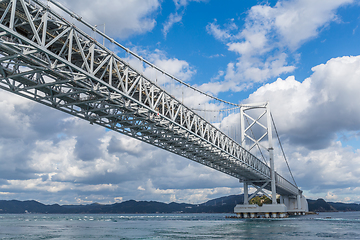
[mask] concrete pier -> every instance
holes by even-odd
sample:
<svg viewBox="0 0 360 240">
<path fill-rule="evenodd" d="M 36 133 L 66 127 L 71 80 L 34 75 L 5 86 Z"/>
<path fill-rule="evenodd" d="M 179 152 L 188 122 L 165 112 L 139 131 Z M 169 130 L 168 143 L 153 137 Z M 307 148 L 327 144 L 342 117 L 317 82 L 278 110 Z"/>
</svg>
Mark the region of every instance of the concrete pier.
<svg viewBox="0 0 360 240">
<path fill-rule="evenodd" d="M 241 204 L 239 204 L 235 206 L 234 211 L 238 216 L 238 217 L 247 218 L 250 216 L 250 218 L 256 218 L 261 217 L 270 218 L 275 218 L 279 217 L 282 218 L 287 217 L 287 209 L 285 205 L 283 204 L 264 204 L 263 206 L 259 206 L 255 204 L 249 204 L 245 205 Z"/>
<path fill-rule="evenodd" d="M 239 217 L 244 218 L 257 218 L 261 217 L 268 218 L 284 218 L 290 215 L 305 215 L 308 211 L 308 204 L 306 198 L 301 195 L 296 196 L 280 196 L 280 204 L 264 204 L 261 206 L 254 204 L 237 204 L 234 209 L 234 213 Z"/>
</svg>

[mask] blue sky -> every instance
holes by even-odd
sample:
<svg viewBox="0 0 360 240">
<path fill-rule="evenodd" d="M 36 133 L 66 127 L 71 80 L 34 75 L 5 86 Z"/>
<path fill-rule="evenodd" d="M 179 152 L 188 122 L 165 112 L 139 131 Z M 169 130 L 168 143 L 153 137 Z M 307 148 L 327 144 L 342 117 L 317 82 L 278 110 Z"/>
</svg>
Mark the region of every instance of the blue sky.
<svg viewBox="0 0 360 240">
<path fill-rule="evenodd" d="M 360 93 L 360 2 L 356 0 L 301 0 L 283 1 L 191 0 L 121 0 L 85 1 L 58 0 L 65 6 L 80 15 L 88 22 L 102 29 L 105 22 L 107 34 L 135 52 L 167 71 L 202 90 L 234 103 L 242 103 L 270 101 L 274 118 L 297 183 L 304 191 L 305 196 L 314 199 L 321 197 L 331 201 L 360 202 L 360 141 Z M 132 199 L 199 203 L 215 197 L 242 193 L 242 186 L 237 180 L 208 168 L 119 134 L 91 125 L 83 121 L 1 90 L 0 94 L 1 128 L 0 135 L 1 167 L 0 194 L 2 199 L 34 199 L 42 202 L 63 204 L 99 202 L 110 203 Z M 286 174 L 286 165 L 277 159 L 277 171 Z"/>
</svg>

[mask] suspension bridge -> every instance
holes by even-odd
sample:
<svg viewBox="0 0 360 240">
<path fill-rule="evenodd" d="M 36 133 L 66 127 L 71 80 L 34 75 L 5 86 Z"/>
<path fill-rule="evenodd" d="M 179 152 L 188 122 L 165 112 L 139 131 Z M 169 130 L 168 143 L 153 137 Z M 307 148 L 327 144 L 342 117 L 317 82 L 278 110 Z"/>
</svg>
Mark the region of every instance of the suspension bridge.
<svg viewBox="0 0 360 240">
<path fill-rule="evenodd" d="M 306 200 L 297 185 L 289 181 L 275 171 L 272 137 L 272 119 L 269 103 L 238 105 L 219 99 L 197 89 L 166 72 L 117 42 L 87 22 L 81 17 L 54 1 L 50 0 L 46 4 L 38 0 L 0 0 L 0 88 L 72 115 L 163 149 L 222 172 L 238 179 L 244 183 L 244 204 L 235 206 L 235 212 L 242 217 L 271 214 L 280 217 L 287 213 L 304 213 L 308 210 Z M 232 110 L 232 116 L 239 115 L 240 139 L 224 132 L 218 122 Z M 260 207 L 249 204 L 249 200 L 258 193 L 265 193 L 272 201 L 272 205 Z M 190 96 L 194 99 L 207 98 L 206 105 L 207 109 L 197 109 L 186 100 Z M 264 148 L 269 160 L 270 165 L 251 152 L 255 148 Z M 257 139 L 252 129 L 256 126 L 263 131 Z M 248 186 L 253 186 L 257 191 L 248 197 Z M 260 114 L 257 118 L 247 113 L 253 110 Z M 275 198 L 280 194 L 280 204 Z"/>
</svg>

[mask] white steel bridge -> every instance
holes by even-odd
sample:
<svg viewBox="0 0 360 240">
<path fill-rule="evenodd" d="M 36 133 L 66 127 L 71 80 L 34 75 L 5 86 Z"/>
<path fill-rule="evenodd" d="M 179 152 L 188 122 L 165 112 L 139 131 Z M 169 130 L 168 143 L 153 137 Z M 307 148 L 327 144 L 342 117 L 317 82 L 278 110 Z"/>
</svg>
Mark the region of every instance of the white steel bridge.
<svg viewBox="0 0 360 240">
<path fill-rule="evenodd" d="M 0 88 L 70 114 L 129 136 L 192 160 L 232 176 L 261 190 L 263 188 L 283 196 L 292 197 L 301 196 L 301 190 L 276 172 L 270 167 L 193 110 L 182 103 L 123 59 L 90 36 L 43 3 L 37 0 L 0 0 Z M 56 5 L 74 19 L 76 19 L 89 30 L 101 35 L 104 39 L 136 57 L 161 73 L 176 81 L 180 81 L 166 72 L 158 68 L 135 54 L 87 23 L 80 17 L 51 0 Z M 266 116 L 270 116 L 270 110 L 267 103 L 260 106 L 265 109 Z M 241 106 L 245 108 L 251 108 L 251 106 Z M 272 152 L 272 146 L 267 150 Z M 186 84 L 186 86 L 199 91 Z"/>
</svg>

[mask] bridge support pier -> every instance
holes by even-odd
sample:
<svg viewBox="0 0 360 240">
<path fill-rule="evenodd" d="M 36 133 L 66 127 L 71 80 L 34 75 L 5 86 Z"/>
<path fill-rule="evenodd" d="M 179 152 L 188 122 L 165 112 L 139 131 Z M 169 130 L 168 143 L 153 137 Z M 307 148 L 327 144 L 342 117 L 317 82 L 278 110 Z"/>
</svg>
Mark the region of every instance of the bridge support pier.
<svg viewBox="0 0 360 240">
<path fill-rule="evenodd" d="M 280 203 L 284 204 L 287 208 L 287 211 L 289 215 L 302 215 L 308 212 L 308 204 L 306 198 L 301 194 L 296 195 L 298 196 L 281 196 L 280 199 Z"/>
<path fill-rule="evenodd" d="M 261 207 L 256 204 L 237 204 L 234 209 L 234 212 L 238 217 L 243 218 L 284 218 L 290 215 L 305 215 L 308 211 L 308 205 L 307 201 L 305 197 L 300 194 L 296 196 L 281 196 L 280 204 L 263 204 Z"/>
<path fill-rule="evenodd" d="M 283 204 L 264 204 L 261 206 L 259 206 L 255 204 L 249 204 L 245 205 L 243 204 L 239 204 L 235 206 L 234 211 L 237 215 L 238 217 L 243 218 L 248 218 L 250 215 L 250 218 L 276 218 L 278 217 L 282 218 L 287 217 L 287 209 L 285 205 Z"/>
<path fill-rule="evenodd" d="M 270 196 L 262 190 L 272 181 L 266 181 L 260 188 L 258 183 L 255 184 L 249 181 L 244 181 L 244 204 L 237 204 L 234 209 L 234 213 L 236 213 L 238 217 L 243 218 L 280 218 L 284 218 L 290 215 L 305 215 L 308 210 L 308 204 L 306 199 L 301 193 L 301 192 L 297 195 L 292 195 L 288 196 L 280 195 L 280 203 L 264 204 L 260 207 L 256 204 L 249 204 L 249 200 L 250 200 L 254 197 L 260 192 L 264 194 L 270 199 L 274 196 Z M 248 188 L 249 184 L 253 185 L 257 189 L 258 190 L 249 197 L 248 194 Z"/>
</svg>

